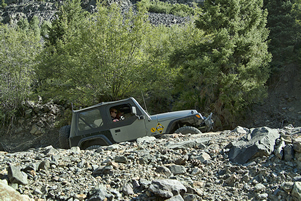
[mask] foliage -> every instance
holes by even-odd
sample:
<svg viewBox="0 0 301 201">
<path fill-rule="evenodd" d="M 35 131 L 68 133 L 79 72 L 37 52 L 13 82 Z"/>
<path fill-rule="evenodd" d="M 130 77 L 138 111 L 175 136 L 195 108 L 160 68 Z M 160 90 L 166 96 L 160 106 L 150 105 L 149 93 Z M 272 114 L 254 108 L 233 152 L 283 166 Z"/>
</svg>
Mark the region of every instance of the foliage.
<svg viewBox="0 0 301 201">
<path fill-rule="evenodd" d="M 172 4 L 170 3 L 157 0 L 153 1 L 147 0 L 142 0 L 136 4 L 138 4 L 138 6 L 144 6 L 147 10 L 147 11 L 155 13 L 159 13 L 172 14 L 176 16 L 186 17 L 187 16 L 194 16 L 199 8 L 198 9 L 197 4 L 194 4 L 193 8 L 185 4 L 177 4 L 179 3 Z"/>
<path fill-rule="evenodd" d="M 34 33 L 36 38 L 37 37 L 40 37 L 41 33 L 40 34 L 39 19 L 37 16 L 34 16 L 31 20 L 29 24 L 30 31 L 31 29 Z"/>
<path fill-rule="evenodd" d="M 40 49 L 39 37 L 37 37 L 32 30 L 25 30 L 9 25 L 0 25 L 0 77 L 1 75 L 0 84 L 0 120 L 3 125 L 7 123 L 12 124 L 18 110 L 21 106 L 22 101 L 26 100 L 29 96 L 31 92 L 31 88 L 30 87 L 32 78 L 34 61 L 35 56 L 39 53 Z"/>
<path fill-rule="evenodd" d="M 49 31 L 52 27 L 52 26 L 51 22 L 47 21 L 43 21 L 41 27 L 41 36 L 44 38 L 48 38 L 49 36 Z"/>
<path fill-rule="evenodd" d="M 67 24 L 70 29 L 64 31 L 64 37 L 60 38 L 56 38 L 54 45 L 46 48 L 40 58 L 40 63 L 37 70 L 40 79 L 43 80 L 43 87 L 47 87 L 48 94 L 65 97 L 75 103 L 86 104 L 90 104 L 106 100 L 112 100 L 123 97 L 131 91 L 138 87 L 142 81 L 141 73 L 149 70 L 142 68 L 141 64 L 144 59 L 140 48 L 146 29 L 144 26 L 146 15 L 140 11 L 136 16 L 130 11 L 124 19 L 119 8 L 114 4 L 108 8 L 98 4 L 99 12 L 89 18 L 81 18 L 79 23 L 73 24 Z M 53 26 L 57 24 L 62 24 L 67 20 L 73 23 L 74 19 L 68 19 L 60 18 L 61 20 L 56 21 Z M 65 12 L 66 17 L 71 15 L 67 12 Z M 53 31 L 53 35 L 58 35 Z M 48 69 L 53 69 L 50 73 Z M 40 89 L 45 90 L 45 88 Z"/>
<path fill-rule="evenodd" d="M 296 38 L 295 41 L 293 52 L 295 56 L 297 61 L 300 62 L 301 60 L 301 2 L 300 0 L 296 0 L 294 4 L 293 5 L 292 11 L 291 13 L 295 20 L 294 29 L 296 30 L 295 35 Z"/>
<path fill-rule="evenodd" d="M 265 94 L 265 84 L 269 76 L 269 69 L 268 64 L 271 60 L 271 56 L 267 50 L 267 43 L 268 31 L 266 28 L 266 11 L 262 10 L 262 0 L 243 1 L 235 0 L 218 0 L 214 2 L 205 1 L 204 12 L 196 22 L 196 26 L 200 29 L 204 31 L 207 36 L 202 39 L 199 44 L 190 46 L 184 50 L 177 50 L 171 59 L 171 65 L 181 69 L 176 85 L 180 96 L 180 100 L 177 107 L 192 107 L 199 108 L 205 112 L 213 111 L 217 118 L 217 126 L 231 127 L 237 115 L 248 105 L 260 100 Z"/>
<path fill-rule="evenodd" d="M 7 5 L 5 2 L 5 0 L 2 0 L 2 3 L 1 6 L 3 10 Z"/>
<path fill-rule="evenodd" d="M 142 92 L 147 98 L 151 96 L 149 102 L 154 103 L 160 99 L 171 99 L 171 90 L 173 86 L 173 82 L 178 69 L 168 69 L 168 59 L 173 50 L 180 47 L 185 47 L 198 41 L 201 35 L 199 34 L 200 30 L 196 29 L 192 23 L 185 26 L 176 26 L 168 27 L 160 26 L 154 27 L 148 22 L 145 7 L 138 7 L 138 13 L 135 14 L 131 11 L 122 15 L 120 9 L 115 3 L 108 7 L 98 4 L 98 12 L 88 18 L 81 18 L 77 24 L 67 24 L 73 32 L 64 32 L 62 39 L 57 38 L 55 44 L 47 46 L 39 58 L 39 64 L 36 69 L 40 86 L 39 90 L 44 93 L 44 97 L 56 97 L 56 99 L 67 99 L 75 104 L 82 105 L 88 105 L 103 101 L 116 100 L 130 96 L 134 96 L 139 100 Z M 53 24 L 63 24 L 59 20 Z M 66 11 L 65 16 L 71 16 Z M 71 23 L 74 19 L 68 19 Z M 57 35 L 54 31 L 52 35 Z"/>
<path fill-rule="evenodd" d="M 53 46 L 55 47 L 59 41 L 65 43 L 67 43 L 69 39 L 68 37 L 72 37 L 71 38 L 77 34 L 77 28 L 80 27 L 82 20 L 88 16 L 89 15 L 87 11 L 83 10 L 81 6 L 81 0 L 67 0 L 63 5 L 59 7 L 59 11 L 57 13 L 57 18 L 53 21 L 51 26 L 48 26 L 44 25 L 44 29 L 48 27 L 48 34 L 43 36 L 45 40 L 45 45 L 48 46 Z M 45 29 L 44 32 L 45 34 Z"/>
<path fill-rule="evenodd" d="M 265 0 L 265 6 L 268 10 L 267 25 L 270 31 L 269 38 L 270 41 L 269 46 L 269 52 L 272 52 L 273 58 L 271 65 L 274 72 L 282 69 L 285 64 L 293 62 L 296 60 L 296 53 L 293 51 L 300 40 L 300 24 L 296 23 L 300 19 L 300 8 L 298 8 L 298 3 L 293 4 L 294 0 L 293 1 L 281 0 Z"/>
<path fill-rule="evenodd" d="M 27 19 L 28 18 L 21 18 L 17 23 L 18 27 L 23 30 L 26 31 L 27 31 L 29 27 L 29 23 Z"/>
</svg>

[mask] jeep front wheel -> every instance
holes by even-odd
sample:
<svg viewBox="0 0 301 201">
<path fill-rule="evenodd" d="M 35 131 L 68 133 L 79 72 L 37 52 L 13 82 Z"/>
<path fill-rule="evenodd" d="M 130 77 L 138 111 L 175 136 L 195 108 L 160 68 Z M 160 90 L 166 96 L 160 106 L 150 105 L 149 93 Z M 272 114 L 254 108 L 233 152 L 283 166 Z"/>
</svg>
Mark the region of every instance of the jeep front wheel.
<svg viewBox="0 0 301 201">
<path fill-rule="evenodd" d="M 191 133 L 189 134 L 198 134 L 203 133 L 198 129 L 197 128 L 190 126 L 184 126 L 180 128 L 175 131 L 175 133 L 187 134 Z"/>
<path fill-rule="evenodd" d="M 60 128 L 59 133 L 59 142 L 60 148 L 64 149 L 68 149 L 70 148 L 69 144 L 70 128 L 71 128 L 70 125 L 66 125 L 68 126 L 62 126 L 64 127 Z"/>
</svg>

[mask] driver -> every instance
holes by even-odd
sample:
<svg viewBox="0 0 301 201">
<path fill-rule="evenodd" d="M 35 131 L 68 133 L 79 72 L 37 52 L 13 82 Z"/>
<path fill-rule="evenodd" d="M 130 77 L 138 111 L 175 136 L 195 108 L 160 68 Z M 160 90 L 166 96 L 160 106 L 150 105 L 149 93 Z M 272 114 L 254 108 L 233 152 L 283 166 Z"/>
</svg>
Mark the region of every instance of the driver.
<svg viewBox="0 0 301 201">
<path fill-rule="evenodd" d="M 116 122 L 120 120 L 117 118 L 117 113 L 118 115 L 117 109 L 113 108 L 110 108 L 110 114 L 113 122 Z"/>
</svg>

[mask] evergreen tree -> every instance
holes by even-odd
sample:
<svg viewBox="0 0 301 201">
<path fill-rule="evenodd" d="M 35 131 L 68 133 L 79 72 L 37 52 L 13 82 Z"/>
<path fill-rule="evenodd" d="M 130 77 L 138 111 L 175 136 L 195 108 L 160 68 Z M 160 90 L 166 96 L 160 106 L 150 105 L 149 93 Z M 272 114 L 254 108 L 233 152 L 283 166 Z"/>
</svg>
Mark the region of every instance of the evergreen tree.
<svg viewBox="0 0 301 201">
<path fill-rule="evenodd" d="M 41 33 L 40 35 L 39 19 L 37 16 L 34 16 L 31 20 L 29 24 L 29 28 L 33 31 L 36 37 L 40 37 Z"/>
<path fill-rule="evenodd" d="M 49 27 L 48 36 L 46 35 L 42 36 L 44 37 L 46 46 L 56 46 L 58 42 L 59 41 L 66 42 L 71 38 L 75 36 L 77 32 L 76 32 L 78 28 L 81 24 L 83 20 L 87 17 L 89 13 L 81 8 L 81 0 L 66 0 L 63 5 L 59 7 L 59 10 L 56 15 L 56 19 L 53 21 L 51 26 L 47 26 Z M 65 37 L 68 36 L 69 38 Z"/>
<path fill-rule="evenodd" d="M 267 26 L 270 30 L 269 39 L 270 40 L 269 45 L 269 52 L 271 52 L 273 56 L 272 64 L 272 70 L 275 71 L 281 70 L 285 64 L 293 62 L 296 58 L 296 53 L 295 55 L 294 48 L 298 42 L 298 35 L 300 35 L 300 27 L 295 21 L 299 19 L 297 13 L 293 13 L 293 7 L 295 0 L 289 1 L 291 0 L 265 0 L 265 8 L 268 9 Z M 295 3 L 296 8 L 298 3 Z M 294 9 L 296 11 L 299 9 Z"/>
<path fill-rule="evenodd" d="M 267 50 L 267 43 L 268 31 L 266 27 L 266 22 L 267 12 L 261 8 L 264 6 L 262 0 L 217 0 L 213 1 L 205 1 L 204 8 L 204 13 L 200 15 L 196 22 L 196 26 L 200 29 L 204 31 L 207 36 L 197 45 L 188 48 L 184 51 L 178 50 L 171 59 L 173 65 L 181 68 L 182 74 L 179 76 L 177 84 L 181 97 L 179 103 L 180 106 L 191 107 L 195 107 L 207 112 L 211 111 L 215 113 L 217 126 L 232 126 L 236 116 L 247 106 L 252 103 L 260 100 L 265 94 L 265 84 L 269 76 L 269 69 L 268 64 L 271 60 L 271 56 Z"/>
</svg>

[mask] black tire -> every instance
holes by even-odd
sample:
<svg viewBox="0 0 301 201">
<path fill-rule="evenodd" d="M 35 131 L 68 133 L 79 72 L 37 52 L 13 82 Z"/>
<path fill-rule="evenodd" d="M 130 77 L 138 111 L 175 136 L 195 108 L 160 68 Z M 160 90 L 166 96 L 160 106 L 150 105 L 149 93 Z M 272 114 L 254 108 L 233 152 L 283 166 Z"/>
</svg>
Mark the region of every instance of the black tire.
<svg viewBox="0 0 301 201">
<path fill-rule="evenodd" d="M 97 149 L 102 146 L 100 145 L 93 145 L 88 147 L 84 150 L 90 150 Z"/>
<path fill-rule="evenodd" d="M 66 125 L 68 126 L 64 126 L 60 128 L 59 133 L 59 140 L 60 148 L 65 149 L 69 149 L 70 147 L 69 143 L 70 129 L 71 128 L 70 125 Z"/>
<path fill-rule="evenodd" d="M 180 128 L 175 131 L 175 133 L 187 134 L 191 133 L 189 134 L 198 134 L 203 133 L 198 129 L 197 128 L 190 126 L 184 126 Z"/>
</svg>

